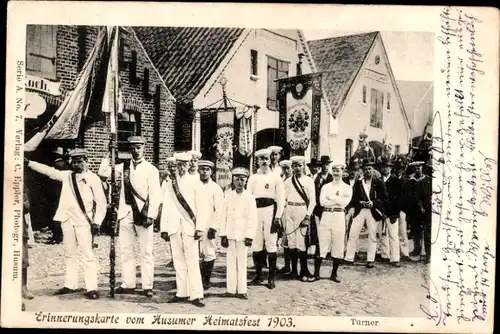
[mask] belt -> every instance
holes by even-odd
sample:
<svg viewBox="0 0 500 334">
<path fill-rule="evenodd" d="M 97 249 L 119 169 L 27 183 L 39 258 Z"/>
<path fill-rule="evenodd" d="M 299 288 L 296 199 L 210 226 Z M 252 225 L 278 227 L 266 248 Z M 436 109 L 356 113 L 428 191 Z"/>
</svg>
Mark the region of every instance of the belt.
<svg viewBox="0 0 500 334">
<path fill-rule="evenodd" d="M 287 202 L 287 205 L 294 206 L 306 206 L 306 204 L 302 202 Z"/>
<path fill-rule="evenodd" d="M 271 206 L 275 204 L 276 203 L 274 199 L 270 198 L 257 198 L 255 199 L 257 207 L 257 208 L 261 208 Z"/>
<path fill-rule="evenodd" d="M 323 212 L 344 212 L 344 209 L 340 208 L 323 208 Z"/>
</svg>

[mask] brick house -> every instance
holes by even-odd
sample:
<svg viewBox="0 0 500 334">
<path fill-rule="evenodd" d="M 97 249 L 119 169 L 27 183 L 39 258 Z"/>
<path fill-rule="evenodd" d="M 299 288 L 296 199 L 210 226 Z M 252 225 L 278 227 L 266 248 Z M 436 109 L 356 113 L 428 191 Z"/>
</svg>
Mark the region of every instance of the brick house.
<svg viewBox="0 0 500 334">
<path fill-rule="evenodd" d="M 146 139 L 145 154 L 146 158 L 161 169 L 165 166 L 167 157 L 173 153 L 174 137 L 175 100 L 170 92 L 132 29 L 121 27 L 120 32 L 119 54 L 120 82 L 123 94 L 123 114 L 118 115 L 118 126 L 119 156 L 123 156 L 124 142 L 129 135 L 141 135 Z M 33 115 L 25 115 L 25 139 L 29 139 L 36 129 L 47 123 L 64 99 L 68 92 L 72 90 L 84 64 L 96 42 L 98 31 L 104 27 L 91 26 L 27 25 L 26 66 L 27 83 L 26 88 L 26 104 L 44 105 Z M 53 151 L 57 146 L 67 149 L 75 147 L 86 147 L 89 153 L 89 164 L 92 171 L 97 172 L 101 160 L 107 151 L 110 136 L 105 121 L 101 120 L 84 127 L 78 140 L 45 140 L 34 153 L 32 158 L 43 163 L 51 164 L 54 158 Z M 34 191 L 32 201 L 40 201 L 41 205 L 36 206 L 44 213 L 44 199 L 41 195 L 44 182 L 43 177 L 27 174 L 27 183 Z M 45 226 L 47 222 L 34 222 L 34 225 Z"/>
</svg>

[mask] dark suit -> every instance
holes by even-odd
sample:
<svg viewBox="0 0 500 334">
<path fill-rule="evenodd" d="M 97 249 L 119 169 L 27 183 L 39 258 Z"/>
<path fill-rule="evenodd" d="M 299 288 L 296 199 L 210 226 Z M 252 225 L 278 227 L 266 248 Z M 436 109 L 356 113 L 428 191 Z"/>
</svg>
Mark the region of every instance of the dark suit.
<svg viewBox="0 0 500 334">
<path fill-rule="evenodd" d="M 385 182 L 385 186 L 387 191 L 388 197 L 385 210 L 386 218 L 384 223 L 380 225 L 379 236 L 381 240 L 381 249 L 383 257 L 390 258 L 390 262 L 400 262 L 400 256 L 399 225 L 398 220 L 400 216 L 401 209 L 400 204 L 401 187 L 402 181 L 393 175 L 391 175 Z"/>
<path fill-rule="evenodd" d="M 423 233 L 426 256 L 430 258 L 431 244 L 430 236 L 431 232 L 431 219 L 432 215 L 431 210 L 431 196 L 432 190 L 431 177 L 426 176 L 418 180 L 414 180 L 414 194 L 411 205 L 412 209 L 412 225 L 411 227 L 414 240 L 414 252 L 421 254 L 421 249 L 422 231 Z"/>
<path fill-rule="evenodd" d="M 346 258 L 347 261 L 353 261 L 356 250 L 360 232 L 365 222 L 369 233 L 367 256 L 367 262 L 374 262 L 377 245 L 377 240 L 376 236 L 377 228 L 377 222 L 385 217 L 385 209 L 388 198 L 386 189 L 383 181 L 376 178 L 372 178 L 368 196 L 363 185 L 363 180 L 358 180 L 353 187 L 353 195 L 348 207 L 354 207 L 354 217 L 351 228 L 347 247 Z M 372 201 L 372 208 L 365 208 L 361 202 Z"/>
<path fill-rule="evenodd" d="M 316 245 L 316 253 L 319 254 L 319 245 L 317 229 L 316 215 L 320 220 L 322 215 L 323 209 L 319 204 L 320 203 L 319 198 L 321 192 L 321 188 L 326 184 L 333 181 L 333 177 L 329 172 L 324 180 L 320 174 L 317 175 L 314 180 L 315 187 L 316 201 L 316 205 L 313 211 L 313 215 L 311 218 L 311 225 L 310 236 L 311 236 L 309 244 L 305 246 Z"/>
</svg>

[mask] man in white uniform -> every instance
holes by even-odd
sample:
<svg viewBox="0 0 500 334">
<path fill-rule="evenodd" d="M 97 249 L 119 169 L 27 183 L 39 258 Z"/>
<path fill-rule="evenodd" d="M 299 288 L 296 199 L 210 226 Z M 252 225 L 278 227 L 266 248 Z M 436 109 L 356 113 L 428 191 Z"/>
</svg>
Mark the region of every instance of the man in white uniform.
<svg viewBox="0 0 500 334">
<path fill-rule="evenodd" d="M 345 234 L 346 225 L 345 222 L 345 208 L 351 200 L 352 194 L 352 188 L 342 180 L 343 170 L 343 165 L 339 164 L 332 164 L 332 171 L 333 181 L 322 187 L 320 197 L 320 203 L 323 208 L 323 212 L 320 223 L 318 227 L 318 231 L 320 255 L 320 260 L 325 259 L 328 252 L 330 252 L 333 262 L 332 272 L 330 278 L 333 282 L 340 283 L 340 280 L 337 275 L 338 268 L 344 258 Z"/>
<path fill-rule="evenodd" d="M 267 287 L 270 289 L 275 289 L 275 280 L 276 268 L 278 231 L 282 228 L 281 219 L 285 204 L 284 185 L 282 179 L 275 173 L 269 169 L 270 150 L 263 149 L 255 152 L 255 157 L 259 166 L 258 172 L 250 176 L 247 187 L 248 191 L 255 197 L 258 210 L 258 223 L 255 236 L 252 247 L 256 276 L 251 283 L 253 285 L 258 285 L 263 282 L 262 271 L 265 261 L 265 254 L 263 251 L 265 247 L 268 254 L 269 270 L 269 274 Z"/>
<path fill-rule="evenodd" d="M 180 302 L 190 300 L 195 306 L 204 307 L 203 296 L 203 288 L 199 263 L 199 241 L 203 236 L 206 225 L 206 217 L 200 214 L 203 206 L 204 197 L 201 192 L 202 186 L 200 180 L 187 175 L 188 167 L 191 156 L 185 153 L 181 153 L 175 156 L 177 163 L 177 173 L 172 173 L 170 181 L 163 199 L 163 207 L 170 209 L 161 218 L 160 230 L 162 238 L 171 242 L 173 263 L 176 273 L 176 281 L 177 291 L 175 296 L 167 302 L 171 303 Z"/>
<path fill-rule="evenodd" d="M 313 179 L 304 174 L 305 157 L 301 156 L 295 156 L 291 158 L 292 164 L 293 176 L 287 179 L 284 184 L 287 209 L 285 228 L 285 233 L 287 236 L 292 264 L 291 278 L 295 278 L 300 277 L 303 282 L 314 280 L 307 266 L 307 251 L 305 238 L 307 234 L 307 228 L 310 224 L 310 219 L 316 204 L 315 187 Z M 300 258 L 300 276 L 297 272 L 297 259 Z"/>
<path fill-rule="evenodd" d="M 278 146 L 271 146 L 267 148 L 271 153 L 270 154 L 270 160 L 269 169 L 274 173 L 281 177 L 282 171 L 280 167 L 279 162 L 281 157 L 282 147 Z"/>
<path fill-rule="evenodd" d="M 277 271 L 277 273 L 282 275 L 286 275 L 290 274 L 291 270 L 291 266 L 290 265 L 291 261 L 290 254 L 288 246 L 288 241 L 285 235 L 281 240 L 281 246 L 283 247 L 284 255 L 284 260 L 285 264 L 284 267 Z M 281 174 L 284 182 L 287 179 L 292 176 L 291 161 L 289 160 L 283 160 L 278 163 L 282 170 Z M 284 230 L 286 230 L 286 205 L 283 213 L 282 220 L 284 226 Z"/>
<path fill-rule="evenodd" d="M 61 222 L 64 239 L 66 258 L 66 274 L 64 286 L 56 293 L 60 295 L 76 292 L 78 288 L 78 275 L 80 261 L 84 268 L 84 276 L 88 299 L 99 299 L 98 288 L 98 263 L 93 250 L 93 236 L 98 234 L 100 226 L 106 215 L 107 201 L 99 176 L 88 170 L 86 149 L 75 149 L 69 152 L 71 159 L 71 171 L 63 171 L 32 161 L 26 160 L 27 166 L 37 172 L 45 175 L 52 179 L 63 182 L 60 199 L 55 217 Z"/>
<path fill-rule="evenodd" d="M 227 293 L 242 299 L 248 299 L 247 294 L 247 247 L 251 247 L 257 224 L 257 208 L 254 196 L 245 189 L 245 185 L 249 175 L 249 171 L 246 168 L 238 167 L 233 169 L 232 173 L 235 189 L 230 191 L 225 198 L 222 213 L 220 232 L 221 236 L 221 246 L 227 248 L 227 268 L 226 272 L 227 282 Z"/>
<path fill-rule="evenodd" d="M 119 238 L 119 248 L 122 270 L 122 284 L 114 291 L 119 294 L 134 293 L 136 286 L 136 257 L 134 253 L 134 247 L 136 236 L 139 240 L 140 250 L 142 288 L 145 295 L 149 298 L 153 297 L 154 269 L 153 239 L 154 229 L 154 222 L 158 215 L 158 211 L 161 198 L 161 189 L 158 169 L 144 158 L 144 150 L 145 140 L 139 136 L 132 136 L 127 139 L 133 159 L 115 166 L 116 178 L 120 185 L 120 194 L 118 210 Z M 99 177 L 110 177 L 111 171 L 109 158 L 104 158 L 99 169 Z M 117 145 L 113 141 L 110 145 Z"/>
<path fill-rule="evenodd" d="M 199 160 L 198 165 L 201 184 L 200 192 L 204 196 L 203 203 L 198 215 L 206 218 L 207 223 L 201 243 L 201 252 L 203 256 L 200 267 L 202 277 L 203 287 L 205 290 L 211 287 L 210 279 L 216 258 L 216 233 L 219 228 L 224 195 L 220 186 L 211 179 L 212 171 L 215 166 L 214 163 L 208 160 Z"/>
</svg>

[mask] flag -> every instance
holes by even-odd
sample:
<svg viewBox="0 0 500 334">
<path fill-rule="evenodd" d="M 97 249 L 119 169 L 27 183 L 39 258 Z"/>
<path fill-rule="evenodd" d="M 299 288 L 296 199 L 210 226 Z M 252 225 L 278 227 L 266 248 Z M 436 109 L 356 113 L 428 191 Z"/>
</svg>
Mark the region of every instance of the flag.
<svg viewBox="0 0 500 334">
<path fill-rule="evenodd" d="M 110 113 L 110 129 L 111 133 L 116 133 L 116 112 L 122 112 L 122 95 L 119 82 L 119 62 L 118 58 L 119 38 L 119 31 L 118 27 L 110 28 L 108 26 L 107 31 L 111 45 L 110 57 L 107 66 L 107 72 L 105 88 L 102 103 L 102 111 L 105 113 Z"/>
<path fill-rule="evenodd" d="M 75 84 L 74 90 L 69 93 L 49 121 L 32 137 L 25 143 L 24 148 L 25 152 L 31 152 L 35 150 L 44 139 L 76 139 L 79 133 L 82 121 L 87 114 L 91 98 L 92 92 L 95 88 L 92 83 L 92 74 L 94 73 L 99 56 L 103 54 L 106 41 L 106 34 L 102 30 L 97 37 L 97 41 L 82 69 L 81 73 Z"/>
</svg>

